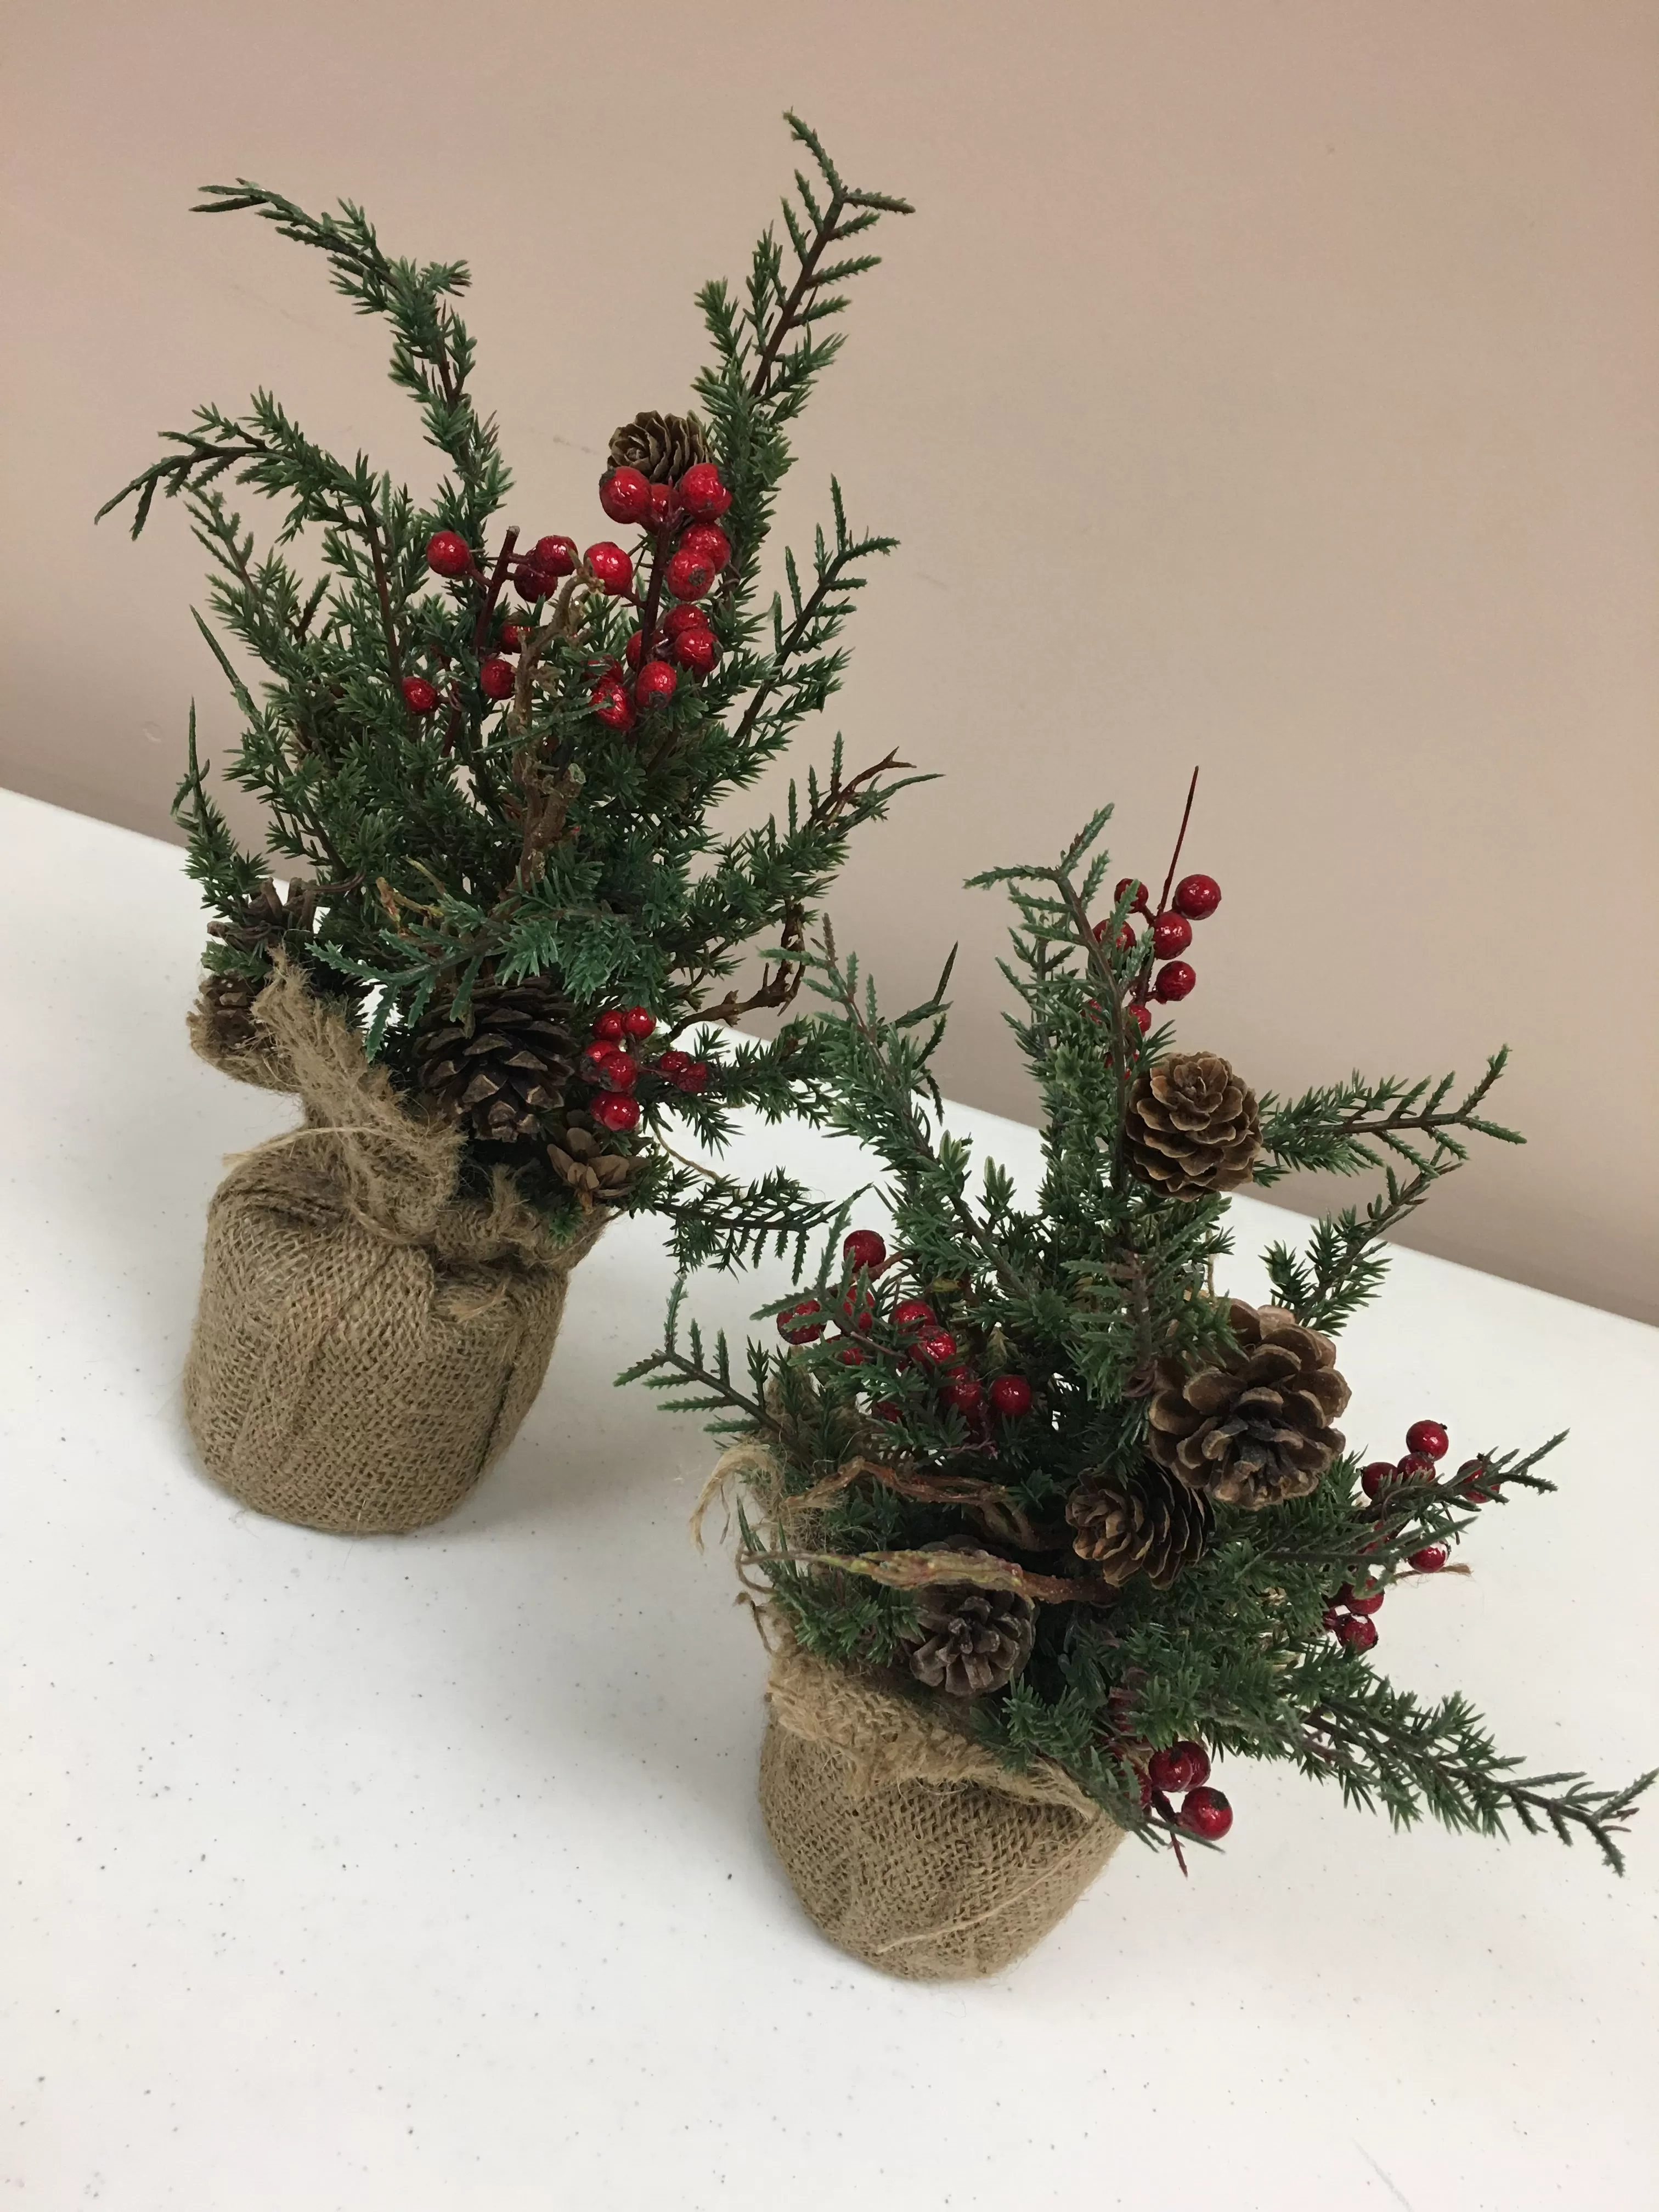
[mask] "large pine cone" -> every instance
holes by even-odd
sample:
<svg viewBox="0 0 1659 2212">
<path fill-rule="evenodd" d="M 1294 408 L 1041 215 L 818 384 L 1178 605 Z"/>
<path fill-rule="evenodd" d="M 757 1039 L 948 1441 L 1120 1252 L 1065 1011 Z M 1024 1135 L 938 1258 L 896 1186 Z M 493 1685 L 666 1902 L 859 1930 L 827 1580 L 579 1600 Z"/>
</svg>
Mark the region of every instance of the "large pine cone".
<svg viewBox="0 0 1659 2212">
<path fill-rule="evenodd" d="M 446 1016 L 428 1018 L 417 1032 L 415 1043 L 420 1085 L 463 1121 L 475 1139 L 509 1145 L 540 1136 L 542 1118 L 558 1110 L 578 1056 L 572 1032 L 574 1009 L 555 988 L 533 979 L 511 987 L 482 983 L 474 990 L 465 1024 Z"/>
<path fill-rule="evenodd" d="M 257 893 L 232 916 L 209 924 L 209 934 L 234 950 L 244 952 L 264 951 L 291 929 L 309 933 L 317 901 L 318 885 L 301 879 L 289 884 L 286 897 L 279 894 L 273 880 L 266 878 Z"/>
<path fill-rule="evenodd" d="M 607 1149 L 608 1134 L 582 1114 L 568 1115 L 558 1137 L 546 1147 L 549 1160 L 562 1181 L 575 1192 L 584 1210 L 603 1204 L 618 1205 L 625 1201 L 632 1178 L 644 1163 L 641 1158 Z"/>
<path fill-rule="evenodd" d="M 696 417 L 665 415 L 647 410 L 617 429 L 609 444 L 610 467 L 629 466 L 640 471 L 651 483 L 675 483 L 692 466 L 710 459 L 704 428 Z"/>
<path fill-rule="evenodd" d="M 908 1663 L 912 1674 L 927 1686 L 966 1698 L 1000 1689 L 1025 1667 L 1034 1643 L 1036 1609 L 1033 1602 L 1018 1593 L 980 1588 L 970 1584 L 925 1585 L 915 1592 L 920 1632 L 909 1639 Z M 979 1550 L 970 1540 L 958 1540 L 927 1548 Z"/>
<path fill-rule="evenodd" d="M 1175 1054 L 1139 1074 L 1126 1109 L 1125 1149 L 1132 1172 L 1165 1196 L 1188 1200 L 1248 1183 L 1261 1141 L 1257 1099 L 1219 1054 Z"/>
<path fill-rule="evenodd" d="M 1190 1372 L 1180 1361 L 1159 1361 L 1149 1409 L 1148 1452 L 1179 1480 L 1212 1500 L 1254 1510 L 1310 1493 L 1345 1444 L 1342 1434 L 1330 1425 L 1349 1403 L 1349 1386 L 1334 1366 L 1334 1347 L 1329 1339 L 1299 1325 L 1290 1313 L 1273 1306 L 1258 1309 L 1237 1300 L 1230 1302 L 1229 1319 L 1237 1346 L 1217 1364 Z"/>
<path fill-rule="evenodd" d="M 1076 1532 L 1073 1548 L 1081 1558 L 1095 1563 L 1103 1581 L 1120 1586 L 1144 1572 L 1155 1589 L 1167 1589 L 1182 1570 L 1201 1557 L 1213 1526 L 1213 1513 L 1206 1497 L 1172 1480 L 1160 1468 L 1151 1466 L 1128 1481 L 1103 1476 L 1084 1480 L 1067 1500 L 1065 1516 Z"/>
</svg>

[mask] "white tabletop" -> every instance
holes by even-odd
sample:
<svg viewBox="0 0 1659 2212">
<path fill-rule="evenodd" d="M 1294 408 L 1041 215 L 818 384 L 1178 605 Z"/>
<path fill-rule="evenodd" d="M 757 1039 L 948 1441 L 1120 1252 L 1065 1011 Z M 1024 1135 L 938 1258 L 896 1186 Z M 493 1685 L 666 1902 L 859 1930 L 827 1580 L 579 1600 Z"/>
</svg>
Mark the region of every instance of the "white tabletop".
<svg viewBox="0 0 1659 2212">
<path fill-rule="evenodd" d="M 693 1551 L 685 1518 L 710 1452 L 698 1429 L 611 1379 L 655 1339 L 668 1271 L 649 1224 L 616 1229 L 579 1273 L 549 1382 L 511 1453 L 452 1521 L 410 1538 L 346 1540 L 241 1511 L 193 1468 L 178 1402 L 207 1200 L 225 1153 L 285 1124 L 291 1109 L 198 1066 L 183 1037 L 203 921 L 173 849 L 0 793 L 6 933 L 0 1640 L 4 1656 L 0 2202 L 41 2212 L 507 2212 L 981 2207 L 1522 2208 L 1654 2201 L 1659 1805 L 1635 1825 L 1623 1884 L 1588 1849 L 1391 1831 L 1285 1770 L 1233 1765 L 1231 1843 L 1191 1873 L 1128 1845 L 1055 1936 L 994 1984 L 924 1987 L 892 1983 L 829 1949 L 801 1916 L 763 1838 L 754 1800 L 764 1658 L 721 1553 Z M 1380 1657 L 1425 1692 L 1462 1686 L 1534 1767 L 1585 1766 L 1610 1783 L 1659 1758 L 1653 1636 L 1659 1333 L 1431 1259 L 1402 1254 L 1382 1304 L 1349 1332 L 1350 1434 L 1393 1453 L 1409 1419 L 1431 1413 L 1469 1449 L 1574 1430 L 1556 1465 L 1565 1494 L 1488 1510 L 1470 1577 L 1414 1586 L 1386 1609 Z M 827 1188 L 861 1181 L 854 1152 L 796 1132 L 778 1149 Z M 966 1110 L 959 1122 L 1030 1173 L 1032 1133 Z M 1241 1202 L 1241 1246 L 1283 1232 L 1287 1216 Z M 738 1317 L 770 1291 L 716 1285 L 702 1310 Z"/>
</svg>

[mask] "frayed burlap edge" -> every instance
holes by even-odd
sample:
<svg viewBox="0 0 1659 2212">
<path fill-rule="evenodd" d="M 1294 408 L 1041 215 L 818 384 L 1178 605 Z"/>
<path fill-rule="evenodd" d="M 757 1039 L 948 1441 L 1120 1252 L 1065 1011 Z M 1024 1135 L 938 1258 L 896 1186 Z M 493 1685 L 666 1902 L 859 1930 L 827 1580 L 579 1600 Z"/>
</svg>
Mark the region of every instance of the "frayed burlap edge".
<svg viewBox="0 0 1659 2212">
<path fill-rule="evenodd" d="M 1122 1840 L 1123 1832 L 1063 1770 L 1044 1760 L 1020 1772 L 1006 1768 L 951 1717 L 878 1679 L 811 1657 L 784 1638 L 775 1654 L 768 1690 L 769 1717 L 759 1791 L 767 1831 L 808 1915 L 831 1942 L 873 1966 L 908 1979 L 971 1978 L 995 1973 L 1029 1951 L 1073 1906 Z"/>
</svg>

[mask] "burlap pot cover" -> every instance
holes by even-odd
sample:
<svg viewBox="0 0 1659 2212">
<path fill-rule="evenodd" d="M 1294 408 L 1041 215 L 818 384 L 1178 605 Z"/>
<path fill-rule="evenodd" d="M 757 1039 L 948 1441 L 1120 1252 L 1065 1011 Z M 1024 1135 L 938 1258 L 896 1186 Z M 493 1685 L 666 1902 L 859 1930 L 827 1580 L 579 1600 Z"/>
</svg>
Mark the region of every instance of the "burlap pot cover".
<svg viewBox="0 0 1659 2212">
<path fill-rule="evenodd" d="M 769 1687 L 769 1721 L 761 1758 L 760 1802 L 768 1833 L 809 1917 L 835 1945 L 902 1978 L 966 1979 L 994 1973 L 1024 1954 L 1069 1911 L 1121 1840 L 1123 1832 L 1061 1770 L 1048 1763 L 1012 1773 L 969 1736 L 900 1692 L 786 1646 L 775 1655 Z"/>
<path fill-rule="evenodd" d="M 200 1304 L 183 1382 L 186 1419 L 207 1469 L 222 1486 L 255 1510 L 319 1529 L 360 1534 L 410 1531 L 450 1513 L 512 1439 L 542 1382 L 562 1314 L 569 1274 L 604 1227 L 597 1210 L 570 1240 L 557 1242 L 502 1174 L 486 1199 L 454 1195 L 462 1139 L 453 1121 L 410 1112 L 343 1018 L 307 994 L 297 972 L 282 966 L 256 1003 L 260 1048 L 227 1072 L 301 1096 L 306 1125 L 236 1158 L 210 1204 Z"/>
</svg>

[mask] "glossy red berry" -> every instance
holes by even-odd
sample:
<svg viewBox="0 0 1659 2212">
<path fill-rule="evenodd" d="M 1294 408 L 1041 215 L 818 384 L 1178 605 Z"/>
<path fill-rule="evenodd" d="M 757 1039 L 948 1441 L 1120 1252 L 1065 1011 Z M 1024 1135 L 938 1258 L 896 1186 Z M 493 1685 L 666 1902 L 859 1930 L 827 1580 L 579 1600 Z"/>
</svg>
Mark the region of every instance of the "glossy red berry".
<svg viewBox="0 0 1659 2212">
<path fill-rule="evenodd" d="M 821 1319 L 814 1321 L 811 1317 L 821 1314 L 821 1304 L 817 1299 L 809 1297 L 777 1315 L 776 1326 L 779 1334 L 787 1342 L 799 1345 L 813 1342 L 822 1337 L 825 1325 Z"/>
<path fill-rule="evenodd" d="M 628 1034 L 623 1012 L 618 1008 L 602 1012 L 596 1018 L 593 1024 L 593 1034 L 598 1038 L 619 1041 Z"/>
<path fill-rule="evenodd" d="M 1202 1746 L 1188 1739 L 1155 1752 L 1147 1764 L 1147 1776 L 1155 1789 L 1166 1793 L 1182 1793 L 1207 1783 L 1212 1764 Z"/>
<path fill-rule="evenodd" d="M 638 1100 L 629 1094 L 604 1092 L 592 1100 L 588 1109 L 592 1117 L 613 1133 L 624 1133 L 637 1128 L 641 1117 L 641 1110 Z"/>
<path fill-rule="evenodd" d="M 676 661 L 695 674 L 706 675 L 711 672 L 719 656 L 719 644 L 712 630 L 705 626 L 697 626 L 683 630 L 672 639 L 670 648 Z"/>
<path fill-rule="evenodd" d="M 1396 1473 L 1401 1482 L 1411 1483 L 1433 1482 L 1437 1480 L 1438 1471 L 1434 1460 L 1424 1455 L 1413 1453 L 1404 1457 L 1396 1464 Z"/>
<path fill-rule="evenodd" d="M 434 685 L 423 678 L 411 676 L 403 679 L 400 687 L 402 696 L 408 708 L 414 714 L 423 717 L 431 714 L 438 705 L 438 694 Z"/>
<path fill-rule="evenodd" d="M 708 592 L 714 580 L 715 570 L 706 556 L 682 548 L 671 556 L 665 572 L 665 586 L 677 599 L 688 602 L 699 599 Z"/>
<path fill-rule="evenodd" d="M 622 1011 L 621 1018 L 623 1032 L 631 1037 L 645 1038 L 653 1034 L 657 1025 L 655 1018 L 646 1007 L 636 1006 Z"/>
<path fill-rule="evenodd" d="M 1339 1622 L 1335 1632 L 1340 1641 L 1351 1651 L 1364 1652 L 1374 1647 L 1378 1639 L 1378 1631 L 1373 1620 L 1362 1615 L 1350 1614 L 1343 1617 Z"/>
<path fill-rule="evenodd" d="M 1463 1462 L 1457 1471 L 1457 1479 L 1461 1482 L 1473 1476 L 1480 1476 L 1490 1473 L 1481 1460 L 1477 1459 Z M 1490 1502 L 1497 1494 L 1495 1491 L 1471 1483 L 1463 1494 L 1468 1502 L 1478 1504 Z"/>
<path fill-rule="evenodd" d="M 947 1330 L 936 1327 L 921 1331 L 915 1346 L 917 1356 L 931 1365 L 947 1367 L 958 1358 L 958 1347 L 956 1338 Z"/>
<path fill-rule="evenodd" d="M 853 1290 L 848 1290 L 840 1300 L 840 1309 L 844 1326 L 860 1334 L 868 1334 L 873 1327 L 875 1314 L 874 1306 L 866 1295 L 861 1296 Z"/>
<path fill-rule="evenodd" d="M 681 1072 L 692 1064 L 690 1054 L 676 1048 L 670 1048 L 659 1054 L 653 1063 L 655 1072 L 665 1079 L 673 1082 Z"/>
<path fill-rule="evenodd" d="M 891 1318 L 894 1325 L 901 1330 L 920 1329 L 937 1326 L 937 1316 L 927 1302 L 915 1298 L 900 1301 L 893 1309 Z"/>
<path fill-rule="evenodd" d="M 1170 911 L 1158 916 L 1153 926 L 1152 934 L 1155 956 L 1160 959 L 1168 959 L 1185 951 L 1192 943 L 1192 926 L 1187 917 L 1177 912 Z"/>
<path fill-rule="evenodd" d="M 1170 961 L 1158 971 L 1152 987 L 1153 994 L 1160 1001 L 1173 1002 L 1183 1000 L 1194 988 L 1197 979 L 1194 969 L 1186 961 L 1176 959 Z"/>
<path fill-rule="evenodd" d="M 1012 1374 L 997 1376 L 991 1384 L 990 1395 L 994 1409 L 1005 1418 L 1019 1418 L 1030 1411 L 1032 1402 L 1032 1391 L 1029 1382 L 1023 1376 Z"/>
<path fill-rule="evenodd" d="M 515 653 L 520 649 L 523 641 L 523 632 L 518 624 L 509 622 L 501 624 L 499 642 L 499 650 L 503 653 Z"/>
<path fill-rule="evenodd" d="M 554 535 L 540 538 L 532 550 L 535 566 L 547 577 L 556 580 L 574 573 L 577 565 L 577 550 L 574 540 L 564 535 Z"/>
<path fill-rule="evenodd" d="M 1131 911 L 1147 912 L 1149 905 L 1146 886 L 1137 879 L 1126 877 L 1118 880 L 1114 890 L 1114 904 L 1121 904 L 1127 894 L 1131 896 Z"/>
<path fill-rule="evenodd" d="M 890 1424 L 899 1422 L 902 1419 L 903 1408 L 899 1401 L 890 1399 L 877 1402 L 871 1409 L 873 1418 Z"/>
<path fill-rule="evenodd" d="M 474 568 L 473 556 L 465 540 L 454 531 L 440 530 L 428 539 L 427 549 L 428 564 L 434 573 L 449 579 L 458 579 L 471 573 Z"/>
<path fill-rule="evenodd" d="M 636 702 L 642 709 L 665 703 L 672 697 L 678 684 L 677 672 L 671 665 L 662 659 L 653 659 L 641 667 L 635 686 Z"/>
<path fill-rule="evenodd" d="M 601 506 L 609 519 L 625 525 L 638 523 L 647 518 L 650 504 L 651 486 L 641 472 L 629 466 L 621 466 L 611 471 L 600 482 L 599 495 Z"/>
<path fill-rule="evenodd" d="M 871 1356 L 865 1347 L 856 1343 L 850 1342 L 842 1346 L 837 1354 L 840 1364 L 848 1366 L 859 1366 L 868 1363 Z"/>
<path fill-rule="evenodd" d="M 653 531 L 660 530 L 674 519 L 679 511 L 679 504 L 673 487 L 667 484 L 653 483 L 648 488 L 648 501 L 644 518 L 646 526 Z"/>
<path fill-rule="evenodd" d="M 640 1072 L 639 1063 L 627 1052 L 618 1048 L 609 1052 L 598 1065 L 599 1080 L 607 1090 L 621 1092 L 634 1091 Z"/>
<path fill-rule="evenodd" d="M 696 464 L 679 478 L 678 488 L 680 503 L 687 514 L 698 521 L 715 521 L 729 509 L 732 496 L 721 480 L 718 468 L 711 462 Z"/>
<path fill-rule="evenodd" d="M 887 1255 L 884 1241 L 878 1232 L 866 1229 L 856 1229 L 848 1234 L 843 1242 L 842 1253 L 844 1263 L 850 1269 L 878 1270 L 884 1266 Z"/>
<path fill-rule="evenodd" d="M 553 588 L 553 580 L 547 572 L 532 564 L 526 563 L 519 568 L 514 579 L 515 587 L 521 597 L 533 605 L 545 598 Z"/>
<path fill-rule="evenodd" d="M 607 726 L 620 731 L 625 731 L 631 727 L 635 720 L 635 709 L 621 682 L 614 678 L 605 678 L 595 685 L 590 696 L 590 704 L 598 719 Z"/>
<path fill-rule="evenodd" d="M 482 662 L 479 671 L 479 685 L 490 700 L 501 701 L 512 696 L 515 684 L 515 674 L 511 663 L 504 658 L 492 657 Z"/>
<path fill-rule="evenodd" d="M 631 559 L 621 548 L 609 541 L 600 541 L 587 549 L 583 559 L 589 572 L 607 594 L 616 596 L 625 594 L 631 586 L 633 570 Z"/>
<path fill-rule="evenodd" d="M 952 1376 L 947 1383 L 945 1395 L 951 1407 L 964 1414 L 971 1414 L 978 1410 L 983 1401 L 983 1387 L 979 1377 L 963 1370 Z"/>
<path fill-rule="evenodd" d="M 1233 1815 L 1230 1802 L 1222 1791 L 1205 1785 L 1189 1790 L 1185 1796 L 1178 1814 L 1179 1825 L 1193 1836 L 1212 1843 L 1224 1838 L 1232 1826 Z"/>
<path fill-rule="evenodd" d="M 1382 1490 L 1395 1484 L 1399 1480 L 1395 1463 L 1379 1461 L 1369 1464 L 1363 1469 L 1360 1478 L 1362 1488 L 1368 1498 L 1376 1499 Z"/>
<path fill-rule="evenodd" d="M 709 562 L 717 574 L 726 567 L 731 559 L 732 548 L 727 534 L 714 523 L 698 523 L 685 531 L 679 541 L 679 550 L 691 553 Z"/>
<path fill-rule="evenodd" d="M 1335 1604 L 1358 1615 L 1369 1616 L 1379 1610 L 1386 1594 L 1382 1589 L 1369 1584 L 1356 1592 L 1350 1584 L 1345 1584 L 1337 1594 Z"/>
<path fill-rule="evenodd" d="M 710 1078 L 710 1065 L 703 1060 L 690 1058 L 673 1079 L 676 1087 L 685 1094 L 696 1095 L 706 1091 Z"/>
<path fill-rule="evenodd" d="M 1449 1449 L 1449 1439 L 1447 1431 L 1440 1423 L 1429 1419 L 1422 1419 L 1413 1424 L 1407 1432 L 1406 1440 L 1408 1451 L 1412 1454 L 1437 1460 L 1444 1456 Z"/>
<path fill-rule="evenodd" d="M 1139 941 L 1133 930 L 1126 921 L 1120 928 L 1115 940 L 1115 949 L 1124 951 L 1132 949 Z M 1095 925 L 1092 933 L 1097 942 L 1103 942 L 1109 930 L 1109 917 Z"/>
<path fill-rule="evenodd" d="M 1435 1573 L 1446 1567 L 1449 1557 L 1449 1547 L 1437 1543 L 1427 1546 L 1409 1556 L 1408 1565 L 1419 1573 Z"/>
<path fill-rule="evenodd" d="M 687 629 L 707 629 L 709 626 L 709 618 L 707 610 L 695 603 L 672 606 L 663 617 L 662 627 L 671 637 L 677 637 Z"/>
<path fill-rule="evenodd" d="M 1134 1024 L 1143 1036 L 1148 1032 L 1152 1024 L 1152 1018 L 1149 1010 L 1144 1006 L 1136 1005 L 1126 1007 L 1124 1011 L 1127 1018 Z"/>
<path fill-rule="evenodd" d="M 1190 921 L 1200 921 L 1213 914 L 1221 901 L 1221 888 L 1213 878 L 1204 874 L 1193 874 L 1183 878 L 1176 884 L 1173 896 L 1173 904 L 1176 909 Z"/>
</svg>

